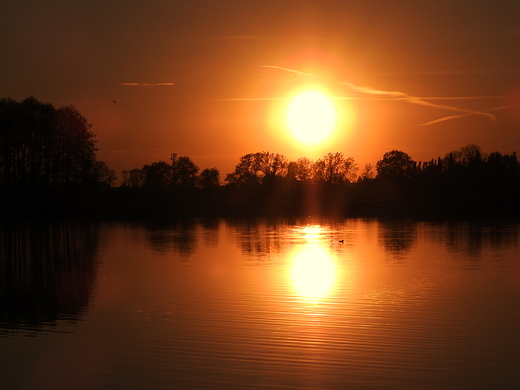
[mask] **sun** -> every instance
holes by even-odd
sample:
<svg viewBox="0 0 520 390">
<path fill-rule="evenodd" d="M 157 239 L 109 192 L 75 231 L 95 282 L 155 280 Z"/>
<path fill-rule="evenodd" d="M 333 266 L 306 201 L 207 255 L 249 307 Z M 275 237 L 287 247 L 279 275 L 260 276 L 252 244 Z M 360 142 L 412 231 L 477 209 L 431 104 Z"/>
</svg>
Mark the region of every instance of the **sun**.
<svg viewBox="0 0 520 390">
<path fill-rule="evenodd" d="M 307 145 L 315 145 L 328 139 L 331 135 L 336 124 L 336 112 L 330 98 L 318 91 L 311 90 L 301 93 L 293 98 L 288 108 L 286 116 L 287 123 L 290 133 L 300 142 Z"/>
</svg>

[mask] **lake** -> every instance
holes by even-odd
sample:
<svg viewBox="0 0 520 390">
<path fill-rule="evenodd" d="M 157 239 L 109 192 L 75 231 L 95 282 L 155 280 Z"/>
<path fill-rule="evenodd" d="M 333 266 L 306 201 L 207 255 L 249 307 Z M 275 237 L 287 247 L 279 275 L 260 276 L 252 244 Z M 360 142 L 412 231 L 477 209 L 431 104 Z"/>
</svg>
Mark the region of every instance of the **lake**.
<svg viewBox="0 0 520 390">
<path fill-rule="evenodd" d="M 517 389 L 520 382 L 520 224 L 508 222 L 431 222 L 363 220 L 307 219 L 242 220 L 206 219 L 161 223 L 117 222 L 4 222 L 0 227 L 0 388 L 11 389 L 354 389 Z"/>
</svg>

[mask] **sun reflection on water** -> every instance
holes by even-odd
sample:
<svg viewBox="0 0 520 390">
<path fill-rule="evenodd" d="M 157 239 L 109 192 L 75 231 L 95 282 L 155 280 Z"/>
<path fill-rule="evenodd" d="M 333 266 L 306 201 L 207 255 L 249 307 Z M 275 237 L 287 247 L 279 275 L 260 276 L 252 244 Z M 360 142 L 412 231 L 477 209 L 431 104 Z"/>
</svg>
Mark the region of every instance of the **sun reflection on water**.
<svg viewBox="0 0 520 390">
<path fill-rule="evenodd" d="M 330 245 L 324 235 L 323 229 L 319 226 L 305 226 L 300 232 L 304 242 L 300 245 L 296 246 L 290 255 L 290 278 L 294 289 L 297 296 L 309 303 L 318 303 L 327 298 L 331 293 L 334 287 L 337 271 L 334 257 L 330 250 Z"/>
</svg>

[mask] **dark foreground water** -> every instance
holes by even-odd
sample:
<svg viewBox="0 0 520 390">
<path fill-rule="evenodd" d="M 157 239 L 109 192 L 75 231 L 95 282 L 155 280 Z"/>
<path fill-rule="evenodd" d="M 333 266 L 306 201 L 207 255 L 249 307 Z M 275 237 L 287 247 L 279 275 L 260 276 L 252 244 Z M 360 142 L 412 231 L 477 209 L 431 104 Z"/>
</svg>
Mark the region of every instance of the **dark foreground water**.
<svg viewBox="0 0 520 390">
<path fill-rule="evenodd" d="M 350 220 L 337 221 L 308 219 L 264 221 L 196 220 L 166 225 L 118 223 L 11 223 L 0 226 L 0 389 L 240 389 L 263 388 L 286 389 L 517 389 L 520 385 L 520 268 L 519 225 L 508 223 L 427 223 Z"/>
</svg>

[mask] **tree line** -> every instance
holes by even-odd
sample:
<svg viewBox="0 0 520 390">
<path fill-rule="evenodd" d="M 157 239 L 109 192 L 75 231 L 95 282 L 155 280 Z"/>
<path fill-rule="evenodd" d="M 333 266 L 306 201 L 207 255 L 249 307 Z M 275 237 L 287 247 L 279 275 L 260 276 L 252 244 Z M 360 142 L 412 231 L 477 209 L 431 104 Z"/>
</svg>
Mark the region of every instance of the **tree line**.
<svg viewBox="0 0 520 390">
<path fill-rule="evenodd" d="M 355 181 L 358 168 L 353 157 L 344 157 L 342 152 L 328 153 L 322 158 L 314 162 L 304 156 L 295 161 L 289 161 L 284 155 L 264 151 L 243 155 L 233 171 L 225 176 L 226 186 L 237 187 L 243 187 L 266 184 L 281 179 L 291 179 L 299 181 L 313 180 L 336 184 Z M 220 173 L 217 168 L 211 168 L 205 169 L 199 173 L 199 169 L 189 157 L 185 156 L 179 157 L 173 152 L 171 158 L 171 163 L 160 161 L 144 165 L 141 169 L 123 170 L 121 187 L 132 187 L 155 188 L 172 186 L 187 187 L 213 188 L 221 186 Z"/>
<path fill-rule="evenodd" d="M 199 175 L 199 169 L 189 157 L 185 156 L 178 157 L 176 153 L 171 153 L 171 163 L 160 161 L 144 165 L 141 169 L 135 168 L 131 170 L 123 170 L 121 187 L 141 187 L 155 189 L 166 187 L 177 186 L 186 188 L 193 187 L 212 188 L 220 186 L 220 172 L 215 168 L 204 169 Z"/>
<path fill-rule="evenodd" d="M 189 193 L 189 202 L 194 203 L 199 196 L 200 204 L 211 205 L 224 214 L 236 211 L 240 214 L 262 213 L 275 214 L 304 214 L 308 213 L 376 215 L 393 213 L 428 214 L 454 214 L 465 213 L 489 214 L 497 212 L 517 214 L 520 210 L 520 167 L 516 153 L 504 154 L 496 151 L 486 155 L 478 145 L 469 144 L 464 147 L 428 161 L 414 161 L 409 154 L 399 150 L 392 150 L 384 154 L 376 164 L 366 164 L 358 175 L 359 169 L 354 157 L 347 157 L 341 152 L 329 152 L 315 162 L 303 156 L 292 162 L 281 154 L 262 151 L 242 156 L 233 171 L 225 175 L 224 183 L 220 183 L 220 173 L 216 168 L 206 169 L 199 174 L 199 169 L 188 156 L 178 157 L 172 153 L 172 163 L 162 161 L 123 173 L 122 187 L 150 190 L 169 189 Z M 187 200 L 176 197 L 181 204 Z"/>
<path fill-rule="evenodd" d="M 28 208 L 36 212 L 60 209 L 66 214 L 77 212 L 122 215 L 140 214 L 144 215 L 267 215 L 288 214 L 375 215 L 393 213 L 433 213 L 485 212 L 520 213 L 520 169 L 516 154 L 484 153 L 478 145 L 470 144 L 429 161 L 415 161 L 405 151 L 389 150 L 375 165 L 367 164 L 360 171 L 355 159 L 340 152 L 331 152 L 314 161 L 304 157 L 292 161 L 281 154 L 264 151 L 242 155 L 233 171 L 225 175 L 222 181 L 218 168 L 208 168 L 201 171 L 191 158 L 173 153 L 169 162 L 159 161 L 122 172 L 121 186 L 110 189 L 116 179 L 115 172 L 96 158 L 95 134 L 87 120 L 72 106 L 58 108 L 31 97 L 19 102 L 8 98 L 0 100 L 0 196 L 5 210 L 19 210 Z"/>
<path fill-rule="evenodd" d="M 479 145 L 469 144 L 430 161 L 415 161 L 404 151 L 394 150 L 385 153 L 375 166 L 369 163 L 364 166 L 362 172 L 358 175 L 359 169 L 354 157 L 347 157 L 341 152 L 329 152 L 315 162 L 306 157 L 299 158 L 295 161 L 291 161 L 281 154 L 264 151 L 247 154 L 241 157 L 233 172 L 226 174 L 224 184 L 220 182 L 220 171 L 216 168 L 204 169 L 199 175 L 199 169 L 189 157 L 172 154 L 171 163 L 160 161 L 145 165 L 141 169 L 123 170 L 121 187 L 132 187 L 155 188 L 171 186 L 210 188 L 222 186 L 231 187 L 245 187 L 267 185 L 280 180 L 301 182 L 322 183 L 333 185 L 345 185 L 375 181 L 415 182 L 425 186 L 444 183 L 474 190 L 485 181 L 494 181 L 492 188 L 496 189 L 497 185 L 514 185 L 519 178 L 520 168 L 516 153 L 506 154 L 495 152 L 484 154 Z"/>
</svg>

